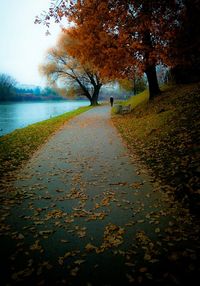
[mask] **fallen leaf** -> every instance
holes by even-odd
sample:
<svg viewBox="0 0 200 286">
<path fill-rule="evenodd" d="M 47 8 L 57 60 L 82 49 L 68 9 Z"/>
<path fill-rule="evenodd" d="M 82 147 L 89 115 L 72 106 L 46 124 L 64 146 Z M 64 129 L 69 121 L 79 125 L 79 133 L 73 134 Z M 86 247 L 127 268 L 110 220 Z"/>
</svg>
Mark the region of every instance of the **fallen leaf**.
<svg viewBox="0 0 200 286">
<path fill-rule="evenodd" d="M 74 261 L 74 263 L 80 265 L 86 261 L 84 260 L 79 259 L 79 260 Z"/>
<path fill-rule="evenodd" d="M 80 268 L 76 267 L 70 271 L 70 275 L 73 276 L 77 276 L 77 274 L 79 270 L 79 269 Z"/>
<path fill-rule="evenodd" d="M 88 243 L 85 247 L 85 248 L 87 252 L 92 252 L 90 251 L 96 250 L 96 247 L 90 243 Z"/>
<path fill-rule="evenodd" d="M 17 237 L 17 239 L 22 240 L 24 239 L 24 235 L 20 233 Z"/>
<path fill-rule="evenodd" d="M 148 271 L 149 270 L 145 267 L 141 267 L 139 270 L 139 272 L 143 273 Z"/>
</svg>

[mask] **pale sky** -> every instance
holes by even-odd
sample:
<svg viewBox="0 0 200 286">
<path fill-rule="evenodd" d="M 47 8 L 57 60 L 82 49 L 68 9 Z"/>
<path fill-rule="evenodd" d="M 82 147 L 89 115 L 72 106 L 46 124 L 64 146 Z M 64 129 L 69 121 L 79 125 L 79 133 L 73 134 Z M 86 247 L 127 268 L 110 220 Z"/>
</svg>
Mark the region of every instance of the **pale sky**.
<svg viewBox="0 0 200 286">
<path fill-rule="evenodd" d="M 42 63 L 44 58 L 45 53 L 48 48 L 54 46 L 60 30 L 59 24 L 52 24 L 50 28 L 51 36 L 45 36 L 46 27 L 42 25 L 34 24 L 35 16 L 40 14 L 43 10 L 47 10 L 51 1 L 49 0 L 0 0 L 0 73 L 6 73 L 15 78 L 17 82 L 24 84 L 44 85 L 45 82 L 40 75 L 38 71 L 38 65 Z"/>
</svg>

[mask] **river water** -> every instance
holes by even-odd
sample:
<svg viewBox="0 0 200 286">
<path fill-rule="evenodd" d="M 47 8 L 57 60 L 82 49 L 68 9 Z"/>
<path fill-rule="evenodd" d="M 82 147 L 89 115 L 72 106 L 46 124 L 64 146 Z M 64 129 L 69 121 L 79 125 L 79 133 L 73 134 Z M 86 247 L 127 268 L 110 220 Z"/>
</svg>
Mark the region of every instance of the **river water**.
<svg viewBox="0 0 200 286">
<path fill-rule="evenodd" d="M 88 106 L 90 101 L 74 101 L 68 100 L 66 101 L 51 101 L 39 102 L 7 103 L 0 103 L 0 136 L 10 133 L 16 129 L 25 127 L 28 125 L 57 116 L 58 115 L 74 110 L 82 106 Z"/>
</svg>

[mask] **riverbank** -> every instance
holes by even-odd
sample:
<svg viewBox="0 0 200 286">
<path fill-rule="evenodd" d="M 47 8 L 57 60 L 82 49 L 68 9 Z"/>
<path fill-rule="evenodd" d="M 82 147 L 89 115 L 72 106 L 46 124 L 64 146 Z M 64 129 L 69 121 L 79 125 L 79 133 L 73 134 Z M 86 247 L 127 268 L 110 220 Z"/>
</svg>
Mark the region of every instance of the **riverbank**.
<svg viewBox="0 0 200 286">
<path fill-rule="evenodd" d="M 23 162 L 27 161 L 40 146 L 48 140 L 51 135 L 65 124 L 69 120 L 74 117 L 90 109 L 92 107 L 88 106 L 86 107 L 82 107 L 76 110 L 69 112 L 63 114 L 59 116 L 51 118 L 47 120 L 33 124 L 21 129 L 18 129 L 7 135 L 0 137 L 0 171 L 1 175 L 0 184 L 4 179 L 4 175 L 9 173 L 15 170 L 21 166 Z"/>
<path fill-rule="evenodd" d="M 63 114 L 67 112 L 70 112 L 80 107 L 90 105 L 89 101 L 66 100 L 64 101 L 52 101 L 34 102 L 8 102 L 0 103 L 0 136 L 3 136 L 12 132 L 17 129 L 23 128 L 28 126 L 28 125 L 43 121 Z"/>
<path fill-rule="evenodd" d="M 200 195 L 199 191 L 200 181 L 199 151 L 200 135 L 200 84 L 192 84 L 190 85 L 177 85 L 165 87 L 161 95 L 151 102 L 143 101 L 142 105 L 140 104 L 129 114 L 124 116 L 118 115 L 113 115 L 113 121 L 128 145 L 133 154 L 136 152 L 139 156 L 144 164 L 147 165 L 155 179 L 161 182 L 165 190 L 169 190 L 173 194 L 193 211 L 198 212 L 200 204 Z M 126 104 L 134 105 L 134 97 Z"/>
</svg>

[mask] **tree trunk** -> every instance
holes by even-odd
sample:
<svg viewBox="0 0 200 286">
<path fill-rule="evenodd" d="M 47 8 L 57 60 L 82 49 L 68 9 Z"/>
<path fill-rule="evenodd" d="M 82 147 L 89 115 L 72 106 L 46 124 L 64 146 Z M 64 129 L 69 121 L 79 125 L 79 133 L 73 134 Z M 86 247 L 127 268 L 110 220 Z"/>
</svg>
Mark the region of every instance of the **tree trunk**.
<svg viewBox="0 0 200 286">
<path fill-rule="evenodd" d="M 150 66 L 145 70 L 146 77 L 147 76 L 149 88 L 149 93 L 150 97 L 149 98 L 150 100 L 154 98 L 156 96 L 160 94 L 161 92 L 159 88 L 157 77 L 155 64 Z"/>
<path fill-rule="evenodd" d="M 151 34 L 149 29 L 147 29 L 143 34 L 143 43 L 146 48 L 145 57 L 144 55 L 144 60 L 146 68 L 144 72 L 145 72 L 146 75 L 148 80 L 149 90 L 149 98 L 150 100 L 161 93 L 159 88 L 156 71 L 156 67 L 150 56 L 154 49 L 152 43 Z M 151 10 L 148 10 L 149 4 L 152 3 L 147 1 L 143 7 L 144 11 L 144 14 L 148 16 L 149 18 L 149 11 L 152 12 Z"/>
<path fill-rule="evenodd" d="M 98 101 L 97 98 L 93 98 L 92 96 L 91 103 L 90 105 L 93 106 L 97 106 L 98 105 Z"/>
<path fill-rule="evenodd" d="M 91 106 L 95 106 L 98 105 L 98 100 L 100 88 L 101 88 L 101 84 L 97 84 L 99 85 L 95 85 L 94 88 L 93 94 L 91 98 Z"/>
</svg>

